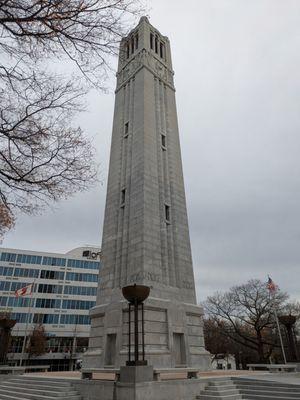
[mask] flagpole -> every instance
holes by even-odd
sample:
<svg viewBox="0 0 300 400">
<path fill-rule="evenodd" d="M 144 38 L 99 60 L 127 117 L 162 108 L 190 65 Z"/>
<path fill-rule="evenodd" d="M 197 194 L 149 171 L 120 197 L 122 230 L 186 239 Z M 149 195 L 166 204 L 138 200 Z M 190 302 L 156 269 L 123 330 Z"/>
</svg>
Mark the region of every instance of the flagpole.
<svg viewBox="0 0 300 400">
<path fill-rule="evenodd" d="M 22 346 L 22 350 L 21 354 L 20 361 L 19 365 L 22 366 L 23 359 L 26 348 L 27 337 L 27 333 L 28 329 L 29 321 L 32 305 L 33 297 L 33 292 L 35 283 L 35 279 L 34 282 L 32 284 L 32 288 L 30 296 L 30 300 L 28 310 L 26 321 L 24 336 L 24 338 Z"/>
<path fill-rule="evenodd" d="M 284 347 L 283 342 L 281 331 L 278 318 L 277 312 L 275 306 L 275 304 L 273 309 L 274 313 L 277 326 L 279 336 L 280 340 L 281 348 L 284 361 L 285 364 L 287 364 L 287 361 Z M 274 300 L 274 297 L 273 298 Z"/>
<path fill-rule="evenodd" d="M 281 348 L 284 361 L 285 364 L 287 364 L 287 361 L 281 333 L 280 325 L 279 322 L 276 308 L 275 295 L 276 291 L 278 290 L 278 286 L 274 283 L 270 276 L 268 274 L 268 280 L 267 287 L 269 291 L 270 298 L 272 298 L 273 307 L 273 311 L 275 318 L 276 323 L 278 331 L 278 336 L 279 334 Z"/>
</svg>

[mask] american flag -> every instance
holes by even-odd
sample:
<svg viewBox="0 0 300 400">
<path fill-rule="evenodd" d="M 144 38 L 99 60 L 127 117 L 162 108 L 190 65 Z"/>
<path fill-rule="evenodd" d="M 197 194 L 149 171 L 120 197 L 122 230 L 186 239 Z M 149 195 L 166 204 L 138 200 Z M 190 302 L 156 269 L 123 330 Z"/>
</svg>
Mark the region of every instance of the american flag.
<svg viewBox="0 0 300 400">
<path fill-rule="evenodd" d="M 270 276 L 268 276 L 268 278 L 267 287 L 270 293 L 275 293 L 278 289 L 278 285 L 275 284 L 273 280 L 272 280 Z"/>
<path fill-rule="evenodd" d="M 17 297 L 21 297 L 27 295 L 31 295 L 32 293 L 33 283 L 32 283 L 27 286 L 21 288 L 15 291 L 15 296 Z"/>
</svg>

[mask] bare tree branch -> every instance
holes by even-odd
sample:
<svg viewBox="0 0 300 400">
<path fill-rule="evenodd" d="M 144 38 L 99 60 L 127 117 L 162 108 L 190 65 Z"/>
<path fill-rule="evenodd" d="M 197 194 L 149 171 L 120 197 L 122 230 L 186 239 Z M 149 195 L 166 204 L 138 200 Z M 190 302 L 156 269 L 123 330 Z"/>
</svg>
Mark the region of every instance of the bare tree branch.
<svg viewBox="0 0 300 400">
<path fill-rule="evenodd" d="M 95 180 L 97 167 L 94 160 L 94 150 L 92 144 L 80 127 L 73 125 L 74 117 L 84 109 L 82 99 L 92 85 L 104 90 L 104 81 L 109 69 L 109 58 L 117 52 L 118 44 L 122 36 L 128 33 L 128 21 L 142 10 L 139 0 L 7 0 L 0 2 L 0 151 L 0 239 L 4 232 L 14 225 L 16 212 L 34 213 L 51 202 L 66 198 L 77 192 L 88 189 Z M 57 65 L 63 61 L 74 64 L 75 68 L 70 77 Z M 55 63 L 55 68 L 49 68 L 49 60 Z"/>
<path fill-rule="evenodd" d="M 274 308 L 280 309 L 286 302 L 289 296 L 285 293 L 279 291 L 271 298 L 265 283 L 258 280 L 250 280 L 246 284 L 233 287 L 227 292 L 223 294 L 217 292 L 215 295 L 208 297 L 204 305 L 207 315 L 214 320 L 223 333 L 236 342 L 255 350 L 258 353 L 260 361 L 266 360 L 271 349 L 279 345 L 274 338 L 273 332 L 275 328 L 274 312 Z"/>
</svg>

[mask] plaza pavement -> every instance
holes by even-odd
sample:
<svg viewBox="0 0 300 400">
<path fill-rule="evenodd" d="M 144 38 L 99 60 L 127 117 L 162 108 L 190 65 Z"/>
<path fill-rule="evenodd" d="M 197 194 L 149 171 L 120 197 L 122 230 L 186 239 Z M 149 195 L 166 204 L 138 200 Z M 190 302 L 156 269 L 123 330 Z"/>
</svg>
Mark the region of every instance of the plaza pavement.
<svg viewBox="0 0 300 400">
<path fill-rule="evenodd" d="M 275 375 L 279 377 L 283 374 L 273 374 L 266 371 L 262 371 L 260 372 L 256 371 L 238 370 L 228 370 L 224 371 L 216 370 L 214 371 L 200 372 L 200 378 L 218 378 L 235 376 L 248 377 L 267 379 Z M 53 372 L 44 372 L 28 373 L 25 375 L 35 376 L 48 377 L 50 378 L 81 379 L 81 372 L 77 371 L 57 371 Z M 181 379 L 185 379 L 187 374 L 181 373 L 177 373 L 172 371 L 172 373 L 165 373 L 161 375 L 162 380 Z M 109 374 L 93 373 L 93 379 L 114 380 L 115 376 L 114 373 Z M 286 374 L 289 375 L 296 375 L 291 373 Z M 300 384 L 300 373 L 298 379 Z"/>
</svg>

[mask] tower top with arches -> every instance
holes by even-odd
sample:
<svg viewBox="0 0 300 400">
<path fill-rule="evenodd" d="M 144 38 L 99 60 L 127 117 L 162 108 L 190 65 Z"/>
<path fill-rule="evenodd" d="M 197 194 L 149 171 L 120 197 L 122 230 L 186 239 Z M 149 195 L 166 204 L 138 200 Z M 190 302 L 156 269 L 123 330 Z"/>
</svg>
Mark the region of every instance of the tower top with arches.
<svg viewBox="0 0 300 400">
<path fill-rule="evenodd" d="M 143 15 L 138 24 L 126 37 L 122 39 L 120 46 L 119 71 L 129 62 L 134 59 L 137 54 L 144 50 L 147 52 L 170 69 L 172 69 L 170 46 L 168 37 L 163 35 L 154 27 L 150 23 L 147 17 Z"/>
</svg>

